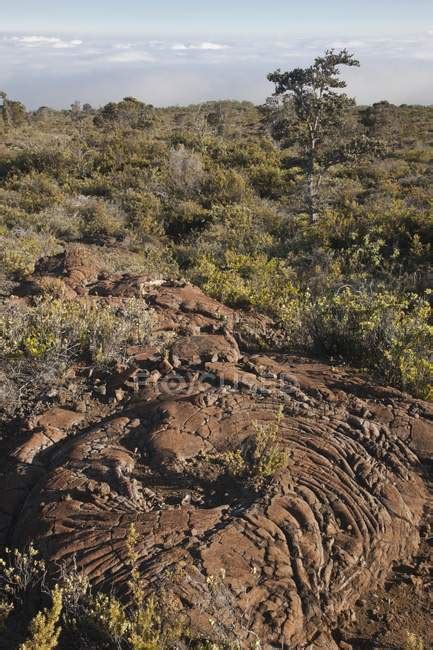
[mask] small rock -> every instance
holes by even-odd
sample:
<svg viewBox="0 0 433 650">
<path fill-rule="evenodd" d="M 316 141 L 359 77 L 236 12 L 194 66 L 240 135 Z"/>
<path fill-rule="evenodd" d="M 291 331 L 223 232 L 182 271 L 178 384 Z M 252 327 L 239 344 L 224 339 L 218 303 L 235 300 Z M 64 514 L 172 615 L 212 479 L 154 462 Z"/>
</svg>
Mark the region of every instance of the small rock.
<svg viewBox="0 0 433 650">
<path fill-rule="evenodd" d="M 81 413 L 85 413 L 87 410 L 87 404 L 85 400 L 80 400 L 82 401 L 77 402 L 74 407 L 77 412 Z"/>
<path fill-rule="evenodd" d="M 119 388 L 115 390 L 115 397 L 116 401 L 120 402 L 123 400 L 125 396 L 125 391 L 121 388 Z"/>
<path fill-rule="evenodd" d="M 148 381 L 148 383 L 156 384 L 161 378 L 162 377 L 161 373 L 157 370 L 156 369 L 151 372 L 147 381 Z"/>
<path fill-rule="evenodd" d="M 161 361 L 161 362 L 159 365 L 161 372 L 166 373 L 171 372 L 173 369 L 173 365 L 165 358 L 164 357 Z"/>
</svg>

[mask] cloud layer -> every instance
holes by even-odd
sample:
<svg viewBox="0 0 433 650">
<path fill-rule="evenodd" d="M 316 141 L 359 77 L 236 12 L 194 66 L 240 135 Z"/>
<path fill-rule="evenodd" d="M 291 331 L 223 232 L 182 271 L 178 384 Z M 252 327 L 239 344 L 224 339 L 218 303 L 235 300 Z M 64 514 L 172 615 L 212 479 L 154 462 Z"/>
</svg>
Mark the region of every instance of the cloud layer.
<svg viewBox="0 0 433 650">
<path fill-rule="evenodd" d="M 14 36 L 10 38 L 11 42 L 17 45 L 34 48 L 37 47 L 42 48 L 67 49 L 77 47 L 83 44 L 83 41 L 78 39 L 69 40 L 63 40 L 57 37 L 52 37 L 32 35 L 33 36 Z"/>
<path fill-rule="evenodd" d="M 162 39 L 93 38 L 88 36 L 53 34 L 0 34 L 0 54 L 2 61 L 0 72 L 0 87 L 33 108 L 43 104 L 62 107 L 77 99 L 98 105 L 131 94 L 156 104 L 188 103 L 219 98 L 246 99 L 261 103 L 272 90 L 265 74 L 276 67 L 287 68 L 304 65 L 329 47 L 353 50 L 361 60 L 362 69 L 347 71 L 351 90 L 361 104 L 386 98 L 397 103 L 433 103 L 432 65 L 433 57 L 433 28 L 423 33 L 403 38 L 378 37 L 290 38 L 271 41 L 238 39 L 225 42 L 208 39 L 181 42 Z"/>
</svg>

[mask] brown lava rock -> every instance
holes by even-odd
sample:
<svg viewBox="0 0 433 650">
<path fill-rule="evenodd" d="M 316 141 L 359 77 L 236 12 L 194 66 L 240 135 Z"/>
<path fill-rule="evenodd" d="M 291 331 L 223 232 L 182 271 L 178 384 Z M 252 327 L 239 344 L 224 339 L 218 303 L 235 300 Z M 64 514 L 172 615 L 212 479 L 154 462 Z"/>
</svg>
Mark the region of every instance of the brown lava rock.
<svg viewBox="0 0 433 650">
<path fill-rule="evenodd" d="M 0 531 L 2 543 L 21 546 L 33 540 L 51 565 L 76 559 L 80 568 L 100 587 L 117 587 L 126 594 L 128 577 L 126 537 L 133 522 L 139 535 L 140 568 L 149 592 L 162 583 L 176 595 L 195 629 L 210 634 L 210 576 L 224 575 L 224 593 L 218 596 L 218 630 L 233 629 L 245 648 L 259 635 L 264 648 L 337 648 L 330 634 L 340 618 L 365 594 L 385 581 L 393 562 L 410 558 L 417 551 L 423 508 L 429 494 L 417 470 L 419 457 L 431 458 L 433 434 L 431 406 L 392 390 L 373 386 L 344 370 L 308 360 L 276 354 L 243 354 L 233 336 L 237 315 L 187 283 L 163 283 L 159 287 L 142 280 L 117 278 L 111 286 L 109 278 L 80 290 L 109 297 L 112 285 L 116 295 L 141 295 L 155 310 L 162 330 L 175 332 L 168 359 L 140 350 L 135 363 L 146 365 L 148 378 L 116 414 L 89 429 L 77 414 L 53 410 L 29 423 L 3 462 L 0 495 Z M 220 476 L 211 461 L 212 455 L 239 448 L 253 433 L 252 423 L 274 422 L 276 409 L 283 407 L 280 435 L 289 464 L 260 492 Z M 167 584 L 166 572 L 183 566 L 184 577 Z M 80 275 L 74 271 L 74 288 Z"/>
</svg>

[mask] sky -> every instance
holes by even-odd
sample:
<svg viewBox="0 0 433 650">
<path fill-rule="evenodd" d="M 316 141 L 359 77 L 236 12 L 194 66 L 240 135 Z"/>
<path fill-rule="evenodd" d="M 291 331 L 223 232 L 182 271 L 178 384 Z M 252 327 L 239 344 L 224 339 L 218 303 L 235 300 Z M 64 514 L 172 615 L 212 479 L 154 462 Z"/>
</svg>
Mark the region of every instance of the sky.
<svg viewBox="0 0 433 650">
<path fill-rule="evenodd" d="M 349 92 L 362 104 L 386 99 L 393 102 L 433 104 L 433 0 L 257 0 L 17 0 L 0 0 L 0 88 L 32 109 L 45 105 L 62 108 L 77 100 L 97 106 L 130 94 L 155 105 L 187 104 L 214 99 L 243 99 L 261 103 L 273 92 L 265 74 L 278 67 L 285 69 L 307 65 L 327 48 L 348 48 L 361 60 L 361 68 L 348 70 Z"/>
</svg>

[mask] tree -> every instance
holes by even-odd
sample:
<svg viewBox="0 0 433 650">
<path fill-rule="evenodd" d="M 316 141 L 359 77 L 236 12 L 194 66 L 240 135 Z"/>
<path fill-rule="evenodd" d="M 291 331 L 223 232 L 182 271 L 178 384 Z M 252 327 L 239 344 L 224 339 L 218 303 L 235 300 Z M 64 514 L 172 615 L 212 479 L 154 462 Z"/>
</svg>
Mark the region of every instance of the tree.
<svg viewBox="0 0 433 650">
<path fill-rule="evenodd" d="M 396 146 L 401 138 L 401 118 L 400 113 L 397 107 L 387 101 L 383 101 L 375 103 L 361 110 L 360 114 L 362 123 L 366 129 L 368 135 L 374 137 L 380 137 L 387 141 L 392 146 Z"/>
<path fill-rule="evenodd" d="M 77 115 L 81 112 L 81 105 L 80 101 L 76 100 L 71 104 L 71 111 L 72 115 L 76 116 Z"/>
<path fill-rule="evenodd" d="M 99 127 L 110 126 L 111 128 L 114 126 L 127 127 L 135 129 L 145 129 L 152 125 L 155 118 L 153 106 L 142 102 L 133 97 L 127 97 L 118 103 L 110 102 L 98 111 L 94 119 L 95 125 Z"/>
<path fill-rule="evenodd" d="M 28 121 L 28 115 L 25 106 L 21 102 L 8 99 L 6 92 L 0 90 L 0 100 L 2 100 L 0 115 L 5 126 L 19 126 Z"/>
<path fill-rule="evenodd" d="M 226 118 L 225 112 L 223 104 L 220 102 L 216 104 L 215 109 L 208 113 L 206 119 L 209 126 L 215 129 L 216 134 L 222 136 L 224 135 Z"/>
<path fill-rule="evenodd" d="M 301 146 L 307 181 L 307 207 L 311 222 L 317 221 L 321 186 L 324 174 L 331 166 L 373 151 L 375 145 L 366 137 L 357 136 L 351 140 L 344 136 L 351 130 L 346 127 L 355 101 L 341 91 L 348 85 L 340 77 L 339 66 L 359 67 L 359 61 L 345 49 L 339 52 L 327 50 L 323 56 L 317 57 L 312 65 L 306 68 L 297 68 L 284 73 L 279 69 L 267 76 L 268 80 L 275 84 L 274 99 L 268 100 L 268 105 L 272 118 L 272 130 L 275 137 Z"/>
<path fill-rule="evenodd" d="M 2 100 L 1 112 L 1 116 L 4 124 L 6 126 L 8 126 L 9 122 L 9 118 L 8 103 L 7 93 L 4 91 L 0 91 L 0 100 Z"/>
</svg>

